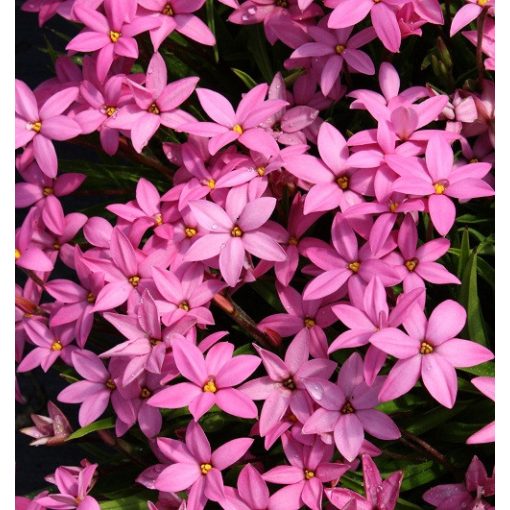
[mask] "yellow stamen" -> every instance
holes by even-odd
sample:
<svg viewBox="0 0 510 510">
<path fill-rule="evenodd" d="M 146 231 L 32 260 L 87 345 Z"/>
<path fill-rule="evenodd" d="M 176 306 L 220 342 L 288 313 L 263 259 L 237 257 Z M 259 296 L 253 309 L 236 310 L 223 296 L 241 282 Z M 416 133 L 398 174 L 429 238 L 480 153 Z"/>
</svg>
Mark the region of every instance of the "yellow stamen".
<svg viewBox="0 0 510 510">
<path fill-rule="evenodd" d="M 15 249 L 15 259 L 18 260 L 21 256 L 21 252 L 17 249 Z"/>
<path fill-rule="evenodd" d="M 109 117 L 113 116 L 116 113 L 117 109 L 116 107 L 112 106 L 106 106 L 105 104 L 104 110 L 106 115 Z"/>
<path fill-rule="evenodd" d="M 434 189 L 436 194 L 441 195 L 443 194 L 446 188 L 446 186 L 442 183 L 435 183 L 434 185 Z"/>
<path fill-rule="evenodd" d="M 43 190 L 43 195 L 46 196 L 53 195 L 54 191 L 53 188 L 49 187 L 44 187 Z"/>
<path fill-rule="evenodd" d="M 56 242 L 53 244 L 53 248 L 58 251 L 58 249 L 59 251 L 61 247 L 60 243 Z"/>
<path fill-rule="evenodd" d="M 216 184 L 215 180 L 211 178 L 212 179 L 207 180 L 206 182 L 207 186 L 211 189 L 214 189 L 216 185 Z"/>
<path fill-rule="evenodd" d="M 190 238 L 194 237 L 197 233 L 197 232 L 196 228 L 192 227 L 185 227 L 184 231 L 186 236 L 186 237 Z"/>
<path fill-rule="evenodd" d="M 291 245 L 296 246 L 298 243 L 298 239 L 296 237 L 292 236 L 293 237 L 290 237 L 288 241 L 288 245 Z"/>
<path fill-rule="evenodd" d="M 91 304 L 95 302 L 96 297 L 93 293 L 89 292 L 87 296 L 87 302 Z"/>
<path fill-rule="evenodd" d="M 31 130 L 35 131 L 36 133 L 40 133 L 40 132 L 42 128 L 42 122 L 40 121 L 36 121 L 30 125 Z"/>
<path fill-rule="evenodd" d="M 335 52 L 340 55 L 344 52 L 346 48 L 345 46 L 341 44 L 337 44 L 335 47 Z"/>
<path fill-rule="evenodd" d="M 316 322 L 313 318 L 307 317 L 304 320 L 304 325 L 309 329 L 313 328 L 316 324 Z"/>
<path fill-rule="evenodd" d="M 140 398 L 145 399 L 149 398 L 152 394 L 152 393 L 148 388 L 144 387 L 141 390 L 140 394 Z"/>
<path fill-rule="evenodd" d="M 134 275 L 129 278 L 128 279 L 128 280 L 131 284 L 133 287 L 137 287 L 140 281 L 140 276 L 136 275 Z"/>
<path fill-rule="evenodd" d="M 159 345 L 162 341 L 161 339 L 154 338 L 150 338 L 149 341 L 152 347 Z"/>
<path fill-rule="evenodd" d="M 400 205 L 399 202 L 390 202 L 389 208 L 390 212 L 395 213 Z"/>
<path fill-rule="evenodd" d="M 171 5 L 167 3 L 164 7 L 162 11 L 161 10 L 162 14 L 169 16 L 173 16 L 174 14 L 174 12 Z"/>
<path fill-rule="evenodd" d="M 201 464 L 200 467 L 201 472 L 203 475 L 207 475 L 209 471 L 211 471 L 213 467 L 212 466 L 212 465 L 208 463 L 203 463 L 205 464 Z"/>
<path fill-rule="evenodd" d="M 340 412 L 343 414 L 351 414 L 355 412 L 355 410 L 351 403 L 348 401 L 346 401 L 344 405 L 341 409 Z"/>
<path fill-rule="evenodd" d="M 190 306 L 188 302 L 187 301 L 183 301 L 179 304 L 179 308 L 187 312 L 188 311 L 190 310 Z"/>
<path fill-rule="evenodd" d="M 147 111 L 150 113 L 158 115 L 160 114 L 160 110 L 157 105 L 156 103 L 152 103 L 149 107 Z"/>
<path fill-rule="evenodd" d="M 232 128 L 232 130 L 236 133 L 240 135 L 243 134 L 244 131 L 242 126 L 239 124 L 235 124 Z"/>
<path fill-rule="evenodd" d="M 112 379 L 111 378 L 107 380 L 105 384 L 106 388 L 112 391 L 116 389 L 116 385 Z"/>
<path fill-rule="evenodd" d="M 213 379 L 211 379 L 203 386 L 203 390 L 204 392 L 215 393 L 217 392 L 217 388 Z"/>
<path fill-rule="evenodd" d="M 308 480 L 309 480 L 315 477 L 315 475 L 314 471 L 309 470 L 305 469 L 304 471 L 305 479 Z"/>
<path fill-rule="evenodd" d="M 266 170 L 264 166 L 260 166 L 256 168 L 256 172 L 260 175 L 258 176 L 262 176 L 264 175 Z"/>
<path fill-rule="evenodd" d="M 243 232 L 239 226 L 234 226 L 234 227 L 231 231 L 231 236 L 234 237 L 241 237 L 243 234 Z"/>
<path fill-rule="evenodd" d="M 113 30 L 110 30 L 109 35 L 111 42 L 116 43 L 119 39 L 121 37 L 121 33 Z"/>
<path fill-rule="evenodd" d="M 350 263 L 349 263 L 347 267 L 353 272 L 356 273 L 359 271 L 361 264 L 359 261 L 354 261 Z"/>
<path fill-rule="evenodd" d="M 336 181 L 339 187 L 343 190 L 344 190 L 348 189 L 350 181 L 348 176 L 344 175 L 345 176 L 338 177 Z"/>
<path fill-rule="evenodd" d="M 470 159 L 469 162 L 470 163 L 477 163 L 479 162 L 478 158 L 474 157 Z"/>
<path fill-rule="evenodd" d="M 418 259 L 414 258 L 415 259 L 412 259 L 405 261 L 404 265 L 405 265 L 409 272 L 413 272 L 418 264 Z"/>
<path fill-rule="evenodd" d="M 24 318 L 32 318 L 33 316 L 33 314 L 29 313 L 24 313 Z"/>
<path fill-rule="evenodd" d="M 487 4 L 489 0 L 477 0 L 477 2 L 478 6 L 483 7 Z"/>
<path fill-rule="evenodd" d="M 51 350 L 56 351 L 61 351 L 63 348 L 61 341 L 57 339 L 57 340 L 54 341 L 51 346 Z"/>
<path fill-rule="evenodd" d="M 286 388 L 291 390 L 295 390 L 296 389 L 296 385 L 292 377 L 291 377 L 281 383 Z"/>
<path fill-rule="evenodd" d="M 159 226 L 163 224 L 163 218 L 161 213 L 159 213 L 155 215 L 154 220 L 156 225 Z"/>
<path fill-rule="evenodd" d="M 420 347 L 420 354 L 421 354 L 425 355 L 430 354 L 434 351 L 434 347 L 429 343 L 426 341 L 422 341 Z"/>
</svg>

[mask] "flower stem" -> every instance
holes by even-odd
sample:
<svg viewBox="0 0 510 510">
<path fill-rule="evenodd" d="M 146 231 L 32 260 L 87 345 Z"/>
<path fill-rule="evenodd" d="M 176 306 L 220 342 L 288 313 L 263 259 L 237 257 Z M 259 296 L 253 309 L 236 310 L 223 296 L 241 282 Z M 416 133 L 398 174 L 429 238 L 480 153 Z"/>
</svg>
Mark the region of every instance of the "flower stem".
<svg viewBox="0 0 510 510">
<path fill-rule="evenodd" d="M 477 36 L 476 59 L 476 63 L 478 71 L 478 83 L 480 88 L 482 87 L 485 70 L 484 68 L 482 47 L 483 45 L 483 34 L 485 22 L 486 17 L 488 12 L 488 8 L 486 6 L 482 11 L 480 15 L 477 20 Z"/>
</svg>

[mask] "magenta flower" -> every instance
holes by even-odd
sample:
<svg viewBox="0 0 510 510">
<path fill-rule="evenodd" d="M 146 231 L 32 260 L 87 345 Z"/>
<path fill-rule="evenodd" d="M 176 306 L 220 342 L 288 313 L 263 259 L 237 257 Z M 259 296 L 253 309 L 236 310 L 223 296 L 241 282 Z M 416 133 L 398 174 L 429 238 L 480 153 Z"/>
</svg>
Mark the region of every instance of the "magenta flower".
<svg viewBox="0 0 510 510">
<path fill-rule="evenodd" d="M 335 369 L 336 363 L 327 359 L 319 359 L 309 360 L 309 349 L 305 336 L 295 337 L 288 347 L 283 360 L 271 352 L 254 345 L 260 357 L 268 375 L 248 381 L 240 387 L 240 390 L 253 400 L 264 400 L 259 422 L 259 432 L 262 437 L 266 436 L 271 429 L 283 418 L 289 409 L 297 419 L 308 418 L 306 401 L 310 399 L 305 388 L 304 381 L 310 377 L 330 378 Z"/>
<path fill-rule="evenodd" d="M 336 446 L 342 455 L 349 461 L 353 461 L 360 452 L 364 438 L 365 431 L 377 438 L 385 440 L 398 439 L 401 435 L 398 428 L 391 418 L 384 413 L 373 408 L 379 404 L 378 393 L 383 382 L 382 378 L 376 379 L 372 386 L 368 386 L 363 380 L 363 360 L 360 354 L 355 352 L 347 360 L 342 366 L 339 372 L 336 385 L 324 379 L 313 377 L 307 378 L 304 382 L 306 389 L 310 395 L 320 407 L 305 423 L 303 429 L 303 434 L 318 434 L 326 432 L 333 432 Z"/>
<path fill-rule="evenodd" d="M 187 503 L 190 510 L 201 510 L 205 507 L 207 500 L 220 501 L 225 497 L 223 480 L 221 472 L 237 462 L 248 450 L 253 443 L 253 439 L 245 438 L 235 439 L 224 444 L 212 452 L 209 442 L 202 428 L 192 420 L 187 427 L 185 443 L 168 438 L 157 438 L 157 444 L 162 454 L 173 463 L 162 471 L 156 480 L 155 485 L 156 489 L 168 492 L 177 492 L 189 489 Z"/>
<path fill-rule="evenodd" d="M 273 240 L 268 234 L 258 231 L 268 220 L 276 206 L 276 198 L 264 197 L 249 201 L 245 194 L 240 194 L 234 189 L 227 195 L 225 210 L 218 205 L 204 200 L 190 202 L 190 207 L 199 225 L 210 232 L 196 240 L 186 253 L 184 260 L 189 261 L 205 260 L 219 255 L 219 265 L 222 276 L 229 286 L 234 287 L 238 282 L 244 263 L 246 251 L 262 260 L 283 261 L 286 257 L 285 253 L 278 243 Z"/>
<path fill-rule="evenodd" d="M 324 489 L 323 484 L 340 478 L 350 467 L 346 464 L 334 463 L 330 462 L 333 452 L 333 447 L 322 442 L 320 438 L 316 438 L 312 446 L 304 445 L 287 436 L 282 436 L 282 442 L 285 454 L 291 466 L 277 466 L 262 474 L 263 479 L 269 482 L 287 485 L 271 496 L 271 509 L 299 510 L 303 505 L 312 510 L 321 510 Z"/>
<path fill-rule="evenodd" d="M 489 11 L 494 16 L 495 0 L 466 0 L 467 3 L 460 8 L 456 13 L 452 21 L 450 31 L 450 36 L 454 35 L 477 18 L 481 14 L 484 9 Z"/>
<path fill-rule="evenodd" d="M 135 102 L 121 107 L 116 114 L 109 122 L 109 126 L 118 129 L 129 129 L 131 133 L 131 140 L 136 151 L 141 152 L 161 125 L 176 129 L 182 124 L 193 120 L 193 117 L 178 108 L 194 91 L 199 78 L 195 77 L 184 78 L 167 84 L 167 69 L 164 59 L 159 53 L 155 53 L 151 59 L 147 71 L 146 88 L 132 81 L 128 82 L 131 87 Z"/>
<path fill-rule="evenodd" d="M 38 503 L 44 507 L 56 510 L 66 509 L 89 510 L 100 510 L 99 504 L 89 493 L 95 482 L 94 478 L 98 464 L 88 464 L 83 468 L 58 467 L 52 479 L 60 492 L 56 494 L 49 494 L 45 497 L 38 499 Z"/>
<path fill-rule="evenodd" d="M 407 334 L 396 328 L 388 328 L 377 333 L 371 339 L 372 344 L 381 350 L 397 358 L 397 362 L 391 370 L 381 389 L 379 396 L 382 401 L 392 400 L 408 392 L 421 376 L 425 386 L 434 399 L 447 408 L 452 408 L 455 402 L 457 393 L 457 379 L 455 368 L 471 367 L 493 359 L 494 355 L 489 349 L 471 341 L 455 338 L 464 326 L 466 319 L 466 310 L 453 300 L 446 300 L 438 305 L 432 312 L 428 321 L 420 306 L 414 306 L 404 323 Z"/>
<path fill-rule="evenodd" d="M 156 53 L 162 43 L 174 30 L 191 39 L 202 44 L 211 46 L 216 43 L 214 35 L 206 24 L 199 18 L 192 14 L 204 5 L 205 0 L 139 0 L 138 5 L 143 8 L 138 14 L 144 17 L 145 13 L 153 18 L 155 12 L 158 25 L 150 30 L 150 37 Z"/>
<path fill-rule="evenodd" d="M 343 488 L 329 488 L 325 490 L 326 495 L 329 501 L 337 508 L 343 510 L 348 510 L 347 504 L 354 500 L 355 504 L 352 510 L 394 510 L 396 506 L 401 484 L 403 479 L 403 472 L 399 471 L 392 473 L 387 479 L 383 480 L 375 463 L 369 455 L 362 454 L 363 482 L 366 497 L 362 497 L 359 493 Z"/>
<path fill-rule="evenodd" d="M 78 87 L 69 87 L 54 94 L 39 108 L 35 95 L 24 82 L 16 79 L 16 101 L 15 106 L 16 116 L 15 139 L 16 137 L 15 149 L 25 146 L 31 141 L 33 145 L 33 155 L 42 172 L 52 179 L 56 176 L 58 166 L 56 153 L 52 140 L 62 141 L 74 138 L 82 132 L 78 122 L 62 114 L 77 99 L 79 91 Z"/>
<path fill-rule="evenodd" d="M 473 434 L 467 439 L 466 443 L 471 444 L 490 443 L 495 441 L 495 422 L 493 421 L 485 426 L 481 429 Z M 495 377 L 475 377 L 470 382 L 482 393 L 493 401 L 495 401 Z"/>
<path fill-rule="evenodd" d="M 484 498 L 493 496 L 495 492 L 495 480 L 494 476 L 488 477 L 486 469 L 478 457 L 474 456 L 466 472 L 465 479 L 465 483 L 449 484 L 440 485 L 426 491 L 423 497 L 425 501 L 440 510 L 457 510 L 460 508 L 468 508 L 474 510 L 495 510 L 494 506 L 487 502 Z"/>
<path fill-rule="evenodd" d="M 368 55 L 358 48 L 372 41 L 376 36 L 374 29 L 370 27 L 362 30 L 351 37 L 353 26 L 347 26 L 341 29 L 329 30 L 317 26 L 312 26 L 307 28 L 309 35 L 315 40 L 300 46 L 291 54 L 290 59 L 294 59 L 313 57 L 325 57 L 320 79 L 321 90 L 325 97 L 331 92 L 334 84 L 341 76 L 342 69 L 346 66 L 358 72 L 369 75 L 375 74 L 374 64 Z"/>
<path fill-rule="evenodd" d="M 48 416 L 44 416 L 36 414 L 31 414 L 30 416 L 34 425 L 20 429 L 20 432 L 35 439 L 29 445 L 34 446 L 46 445 L 50 446 L 62 444 L 71 433 L 72 429 L 67 418 L 61 410 L 52 402 L 48 401 L 47 406 Z"/>
<path fill-rule="evenodd" d="M 333 324 L 336 320 L 330 305 L 323 303 L 323 300 L 303 300 L 302 296 L 294 289 L 277 284 L 277 292 L 283 305 L 287 312 L 271 315 L 263 319 L 258 325 L 259 329 L 264 330 L 268 329 L 276 332 L 283 337 L 294 336 L 295 338 L 303 336 L 313 357 L 327 358 L 328 342 L 323 329 Z"/>
<path fill-rule="evenodd" d="M 277 154 L 279 149 L 275 140 L 268 132 L 258 126 L 285 106 L 288 102 L 278 99 L 264 100 L 268 90 L 268 84 L 259 84 L 248 92 L 241 100 L 236 111 L 234 111 L 231 104 L 220 94 L 212 90 L 201 88 L 196 89 L 201 106 L 214 122 L 201 122 L 187 123 L 179 126 L 179 130 L 187 133 L 210 138 L 208 147 L 211 154 L 215 154 L 224 146 L 236 140 L 249 149 L 260 152 L 267 156 Z"/>
<path fill-rule="evenodd" d="M 491 166 L 487 163 L 473 163 L 466 165 L 454 166 L 454 156 L 453 151 L 448 142 L 441 135 L 432 137 L 427 146 L 425 158 L 426 167 L 418 160 L 411 158 L 395 158 L 391 167 L 401 176 L 393 183 L 393 189 L 398 192 L 421 196 L 428 196 L 428 207 L 433 225 L 443 237 L 449 232 L 455 220 L 456 210 L 451 198 L 466 200 L 475 198 L 493 196 L 494 192 L 491 186 L 482 179 L 490 170 Z"/>
<path fill-rule="evenodd" d="M 136 17 L 137 0 L 105 0 L 104 4 L 105 10 L 105 16 L 82 2 L 77 4 L 74 8 L 74 14 L 86 27 L 66 45 L 66 49 L 82 52 L 90 52 L 99 51 L 96 62 L 97 75 L 100 81 L 104 81 L 111 67 L 115 57 L 138 58 L 139 51 L 137 42 L 134 36 L 154 28 L 158 22 L 156 18 L 146 17 Z"/>
<path fill-rule="evenodd" d="M 374 28 L 377 35 L 386 48 L 390 51 L 394 53 L 398 52 L 401 44 L 401 32 L 396 15 L 395 8 L 403 4 L 403 0 L 329 0 L 327 4 L 335 7 L 328 21 L 328 27 L 336 29 L 350 27 L 355 25 L 360 22 L 369 14 Z"/>
<path fill-rule="evenodd" d="M 155 407 L 175 409 L 188 406 L 196 422 L 215 404 L 221 409 L 229 414 L 245 418 L 255 418 L 258 414 L 256 406 L 248 396 L 234 387 L 241 383 L 255 371 L 262 360 L 252 355 L 241 355 L 233 357 L 234 345 L 228 342 L 219 342 L 210 349 L 205 358 L 200 349 L 186 340 L 175 339 L 172 343 L 173 354 L 175 363 L 180 372 L 189 382 L 179 383 L 164 389 L 150 399 L 149 404 Z"/>
</svg>

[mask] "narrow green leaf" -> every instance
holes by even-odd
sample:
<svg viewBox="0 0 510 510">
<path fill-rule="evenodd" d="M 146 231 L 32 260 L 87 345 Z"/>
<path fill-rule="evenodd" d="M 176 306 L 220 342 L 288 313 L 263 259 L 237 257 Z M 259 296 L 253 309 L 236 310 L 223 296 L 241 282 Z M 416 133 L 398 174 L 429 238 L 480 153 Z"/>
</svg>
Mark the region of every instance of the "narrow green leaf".
<svg viewBox="0 0 510 510">
<path fill-rule="evenodd" d="M 216 38 L 216 29 L 214 5 L 215 4 L 214 0 L 207 0 L 206 5 L 206 9 L 207 23 L 211 31 Z M 215 64 L 219 62 L 219 52 L 217 43 L 216 43 L 213 48 Z"/>
<path fill-rule="evenodd" d="M 147 510 L 147 499 L 137 496 L 133 496 L 131 497 L 121 498 L 113 500 L 100 503 L 101 510 Z"/>
<path fill-rule="evenodd" d="M 253 26 L 254 36 L 249 39 L 248 48 L 250 52 L 253 56 L 258 67 L 265 81 L 269 84 L 272 80 L 274 75 L 268 53 L 267 48 L 266 40 L 262 32 L 262 29 L 259 25 Z"/>
<path fill-rule="evenodd" d="M 457 274 L 459 278 L 462 278 L 463 272 L 470 255 L 470 251 L 469 234 L 467 228 L 463 229 L 461 242 L 457 270 Z"/>
<path fill-rule="evenodd" d="M 433 461 L 428 461 L 423 463 L 404 467 L 404 477 L 401 488 L 401 492 L 405 492 L 407 491 L 434 481 L 444 470 L 444 468 Z"/>
<path fill-rule="evenodd" d="M 250 76 L 245 72 L 239 69 L 235 68 L 231 68 L 231 69 L 241 80 L 246 86 L 249 90 L 257 85 L 257 82 Z"/>
<path fill-rule="evenodd" d="M 460 368 L 461 371 L 478 376 L 488 376 L 495 377 L 495 363 L 491 361 L 486 362 L 474 367 L 464 368 Z"/>
<path fill-rule="evenodd" d="M 110 429 L 115 426 L 115 422 L 113 417 L 109 417 L 96 421 L 91 424 L 84 427 L 78 429 L 69 436 L 66 441 L 77 439 L 96 431 Z"/>
<path fill-rule="evenodd" d="M 478 273 L 482 279 L 486 281 L 490 285 L 492 289 L 494 289 L 495 283 L 495 269 L 486 261 L 480 257 L 478 257 L 477 262 L 477 267 Z"/>
</svg>

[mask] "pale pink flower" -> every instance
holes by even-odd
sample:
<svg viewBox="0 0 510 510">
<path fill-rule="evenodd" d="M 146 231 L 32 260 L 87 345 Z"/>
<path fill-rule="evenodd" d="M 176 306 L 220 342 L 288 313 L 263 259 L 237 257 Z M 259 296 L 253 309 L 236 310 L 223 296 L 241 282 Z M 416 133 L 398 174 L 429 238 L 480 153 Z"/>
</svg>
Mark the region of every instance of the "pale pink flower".
<svg viewBox="0 0 510 510">
<path fill-rule="evenodd" d="M 30 415 L 34 425 L 20 429 L 20 432 L 35 439 L 29 445 L 34 446 L 46 445 L 50 446 L 62 444 L 71 433 L 72 429 L 64 413 L 52 402 L 48 401 L 47 406 L 48 416 L 33 414 Z"/>
<path fill-rule="evenodd" d="M 495 422 L 493 421 L 485 426 L 481 429 L 473 434 L 467 439 L 466 443 L 471 444 L 490 443 L 495 441 Z M 495 401 L 495 377 L 475 377 L 470 382 L 482 393 L 493 401 Z"/>
</svg>

